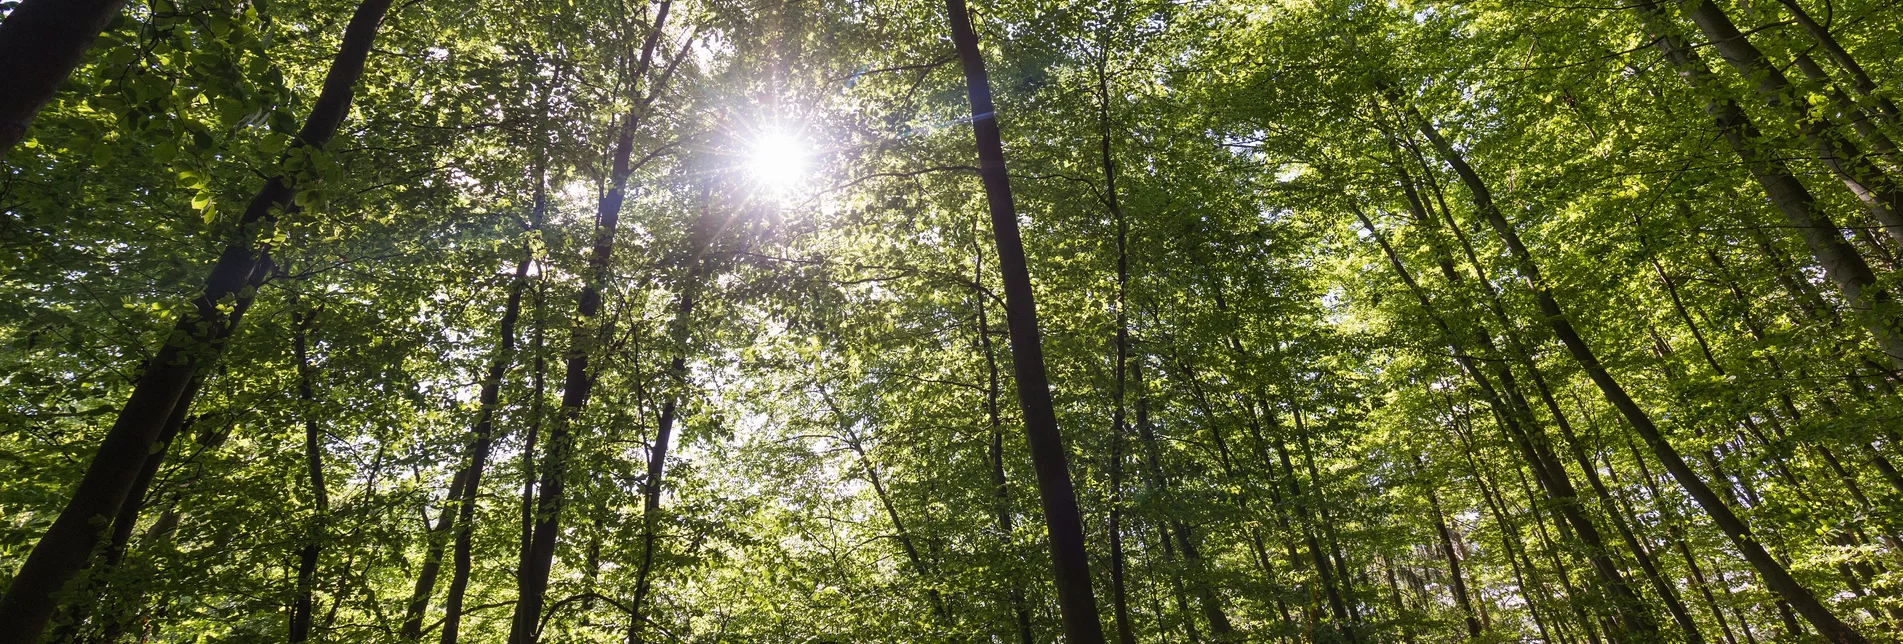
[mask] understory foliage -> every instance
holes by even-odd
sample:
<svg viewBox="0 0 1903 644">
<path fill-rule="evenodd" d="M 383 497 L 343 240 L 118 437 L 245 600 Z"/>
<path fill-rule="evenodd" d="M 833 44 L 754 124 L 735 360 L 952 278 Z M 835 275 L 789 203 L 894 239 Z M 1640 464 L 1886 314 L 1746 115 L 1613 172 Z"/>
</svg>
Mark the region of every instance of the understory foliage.
<svg viewBox="0 0 1903 644">
<path fill-rule="evenodd" d="M 357 4 L 344 0 L 132 0 L 0 164 L 0 578 L 13 579 L 63 510 L 137 382 L 229 243 L 271 248 L 270 275 L 234 301 L 242 321 L 205 365 L 133 513 L 93 517 L 105 535 L 59 592 L 45 642 L 995 642 L 1083 641 L 1063 631 L 1044 514 L 1018 399 L 1003 274 L 972 142 L 974 119 L 1002 127 L 1056 413 L 1105 634 L 1142 642 L 1893 642 L 1903 625 L 1903 294 L 1903 121 L 1903 5 L 1879 0 L 1617 0 L 1589 6 L 1484 0 L 990 1 L 970 7 L 997 111 L 973 116 L 942 3 L 743 0 L 403 1 L 390 6 L 339 131 L 323 146 L 297 143 Z M 543 522 L 554 532 L 545 592 L 531 606 L 522 590 Z M 245 205 L 273 177 L 293 185 L 293 204 L 255 221 Z"/>
</svg>

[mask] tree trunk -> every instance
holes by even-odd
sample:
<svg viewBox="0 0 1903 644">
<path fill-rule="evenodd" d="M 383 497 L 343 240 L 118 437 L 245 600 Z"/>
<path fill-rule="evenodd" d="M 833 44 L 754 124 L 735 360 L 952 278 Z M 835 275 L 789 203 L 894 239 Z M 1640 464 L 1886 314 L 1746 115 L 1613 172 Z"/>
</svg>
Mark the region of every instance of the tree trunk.
<svg viewBox="0 0 1903 644">
<path fill-rule="evenodd" d="M 1495 206 L 1486 184 L 1432 125 L 1416 116 L 1418 128 L 1469 188 L 1477 213 L 1493 227 L 1517 264 L 1520 275 L 1533 294 L 1542 318 L 1611 404 L 1621 412 L 1683 488 L 1699 503 L 1755 568 L 1771 590 L 1784 599 L 1831 640 L 1845 644 L 1862 644 L 1866 638 L 1843 622 L 1790 575 L 1787 569 L 1760 545 L 1747 526 L 1685 461 L 1658 429 L 1647 412 L 1638 405 L 1602 364 L 1574 327 L 1545 282 L 1532 256 L 1508 221 Z"/>
<path fill-rule="evenodd" d="M 1796 228 L 1830 281 L 1837 286 L 1845 301 L 1895 365 L 1903 366 L 1903 336 L 1895 322 L 1893 296 L 1878 283 L 1868 265 L 1842 237 L 1841 231 L 1777 154 L 1763 145 L 1759 131 L 1735 102 L 1724 98 L 1706 98 L 1706 112 L 1712 116 L 1727 143 L 1741 159 L 1789 224 Z M 1685 83 L 1701 92 L 1715 91 L 1715 78 L 1687 45 L 1670 31 L 1670 19 L 1655 0 L 1628 0 L 1627 6 L 1637 14 L 1648 36 Z"/>
<path fill-rule="evenodd" d="M 1842 179 L 1848 189 L 1862 202 L 1891 238 L 1903 244 L 1903 192 L 1868 161 L 1852 142 L 1835 131 L 1826 119 L 1814 118 L 1806 112 L 1810 107 L 1791 85 L 1777 64 L 1769 59 L 1741 33 L 1714 0 L 1679 0 L 1680 4 L 1722 57 L 1749 81 L 1755 82 L 1757 92 L 1772 108 L 1784 110 L 1786 118 L 1792 119 L 1817 151 L 1820 160 Z"/>
<path fill-rule="evenodd" d="M 315 370 L 309 359 L 308 335 L 317 311 L 311 310 L 302 314 L 294 325 L 294 354 L 299 379 L 298 394 L 301 402 L 305 439 L 306 474 L 312 493 L 313 516 L 307 528 L 306 542 L 300 550 L 296 576 L 296 584 L 287 640 L 293 644 L 309 640 L 313 624 L 315 575 L 321 549 L 327 539 L 327 528 L 329 503 L 323 468 L 322 434 L 317 421 L 314 390 Z"/>
<path fill-rule="evenodd" d="M 607 324 L 599 318 L 604 290 L 611 278 L 611 262 L 619 218 L 631 174 L 635 133 L 645 108 L 660 94 L 658 86 L 624 115 L 613 151 L 609 187 L 600 198 L 588 266 L 566 355 L 562 405 L 548 431 L 546 452 L 541 469 L 533 533 L 518 569 L 518 597 L 512 617 L 509 644 L 533 644 L 537 640 L 560 526 L 559 515 L 565 503 L 566 476 L 573 440 L 569 433 L 589 399 L 593 383 L 589 370 L 590 354 L 608 334 Z M 654 49 L 664 28 L 671 0 L 659 0 L 654 20 L 629 81 L 634 92 L 650 68 Z"/>
<path fill-rule="evenodd" d="M 228 245 L 210 273 L 203 290 L 144 371 L 65 508 L 28 555 L 0 602 L 0 644 L 31 644 L 38 641 L 55 608 L 60 588 L 85 566 L 106 522 L 94 518 L 116 516 L 172 411 L 199 371 L 219 354 L 239 317 L 220 306 L 241 310 L 250 303 L 257 285 L 272 272 L 267 243 L 248 239 L 262 225 L 275 220 L 278 213 L 294 209 L 291 177 L 273 176 L 249 204 L 240 222 L 247 239 Z M 318 98 L 294 142 L 295 146 L 323 148 L 346 116 L 355 84 L 362 74 L 374 37 L 391 0 L 366 0 L 354 12 Z M 4 55 L 0 59 L 27 61 L 36 57 Z"/>
<path fill-rule="evenodd" d="M 1010 545 L 1015 528 L 1010 504 L 1003 449 L 1004 432 L 1000 415 L 1000 375 L 988 322 L 987 291 L 978 285 L 983 283 L 982 248 L 974 253 L 974 281 L 973 298 L 977 305 L 977 314 L 979 347 L 984 355 L 987 372 L 985 402 L 990 440 L 987 456 L 994 496 L 994 510 L 1000 535 L 1001 545 Z M 1018 575 L 1007 574 L 1008 594 L 1012 606 L 1021 644 L 1033 644 L 1034 638 L 1031 616 Z"/>
<path fill-rule="evenodd" d="M 491 358 L 478 398 L 479 407 L 463 467 L 463 479 L 456 502 L 450 505 L 456 514 L 452 523 L 453 539 L 453 573 L 445 600 L 445 612 L 440 639 L 441 644 L 455 644 L 458 638 L 464 600 L 472 568 L 473 522 L 483 474 L 493 441 L 495 421 L 501 384 L 507 370 L 514 361 L 517 343 L 516 328 L 533 251 L 526 248 L 514 272 L 504 311 L 498 324 L 498 348 Z M 538 226 L 543 204 L 542 188 L 538 184 L 534 219 L 529 227 L 532 235 Z"/>
<path fill-rule="evenodd" d="M 424 619 L 440 571 L 442 558 L 447 546 L 466 474 L 460 467 L 453 475 L 436 524 L 428 529 L 425 537 L 427 544 L 423 563 L 420 568 L 412 593 L 406 606 L 404 618 L 399 630 L 400 637 L 407 642 L 421 639 Z"/>
<path fill-rule="evenodd" d="M 1873 101 L 1879 112 L 1888 122 L 1891 127 L 1899 127 L 1899 114 L 1897 106 L 1888 98 L 1876 93 L 1878 86 L 1861 66 L 1825 27 L 1818 23 L 1794 0 L 1779 0 L 1792 13 L 1793 17 L 1828 54 L 1830 58 L 1851 75 L 1853 82 L 1852 86 L 1857 92 Z"/>
<path fill-rule="evenodd" d="M 1005 292 L 1007 322 L 1020 405 L 1044 511 L 1058 597 L 1067 641 L 1076 644 L 1102 644 L 1104 640 L 1089 572 L 1080 512 L 1068 470 L 1068 459 L 1056 421 L 1044 363 L 1033 294 L 1018 225 L 1018 216 L 1009 185 L 997 116 L 991 97 L 991 88 L 964 0 L 945 0 L 952 39 L 963 68 L 980 162 L 979 171 L 987 197 Z"/>
<path fill-rule="evenodd" d="M 121 12 L 125 0 L 26 0 L 14 8 L 0 24 L 0 79 L 5 79 L 5 90 L 0 92 L 0 159 L 4 159 L 11 147 L 22 140 L 33 119 L 80 63 L 99 33 Z"/>
</svg>

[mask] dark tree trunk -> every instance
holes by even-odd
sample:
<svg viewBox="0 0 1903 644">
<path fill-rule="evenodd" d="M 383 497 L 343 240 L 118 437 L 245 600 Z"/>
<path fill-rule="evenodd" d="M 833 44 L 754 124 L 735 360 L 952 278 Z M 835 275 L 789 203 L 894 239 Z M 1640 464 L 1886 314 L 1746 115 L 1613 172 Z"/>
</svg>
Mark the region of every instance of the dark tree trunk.
<svg viewBox="0 0 1903 644">
<path fill-rule="evenodd" d="M 286 175 L 270 178 L 248 206 L 241 220 L 246 238 L 227 247 L 208 276 L 203 293 L 181 319 L 143 373 L 64 509 L 27 557 L 0 602 L 0 644 L 31 644 L 38 641 L 55 608 L 61 587 L 86 565 L 106 523 L 95 519 L 116 516 L 172 412 L 200 369 L 217 357 L 239 317 L 222 309 L 220 303 L 235 299 L 237 311 L 249 305 L 256 286 L 272 272 L 266 243 L 248 240 L 260 225 L 274 220 L 279 213 L 293 208 L 294 189 Z M 322 148 L 348 113 L 354 86 L 361 76 L 374 38 L 391 0 L 367 0 L 357 7 L 325 78 L 322 91 L 293 144 Z M 0 60 L 28 60 L 7 55 Z"/>
<path fill-rule="evenodd" d="M 1470 637 L 1478 638 L 1482 635 L 1483 629 L 1468 592 L 1460 560 L 1456 551 L 1452 532 L 1448 526 L 1437 493 L 1430 489 L 1428 493 L 1430 508 L 1434 514 L 1435 526 L 1449 569 L 1450 581 L 1457 605 L 1461 608 Z"/>
<path fill-rule="evenodd" d="M 973 298 L 977 305 L 978 339 L 986 364 L 985 408 L 987 416 L 990 442 L 987 451 L 988 463 L 994 495 L 994 510 L 1002 544 L 1010 545 L 1015 528 L 1010 503 L 1003 448 L 1004 432 L 1000 415 L 1000 375 L 988 321 L 988 291 L 982 288 L 984 273 L 982 266 L 983 251 L 980 247 L 975 251 L 974 264 Z M 1007 573 L 1008 594 L 1011 602 L 1021 644 L 1033 644 L 1034 636 L 1030 611 L 1025 599 L 1019 576 Z"/>
<path fill-rule="evenodd" d="M 306 476 L 311 489 L 313 512 L 304 542 L 299 552 L 295 592 L 289 624 L 287 641 L 294 643 L 309 641 L 314 617 L 316 571 L 322 547 L 327 539 L 327 530 L 329 503 L 323 468 L 323 436 L 317 420 L 314 387 L 316 371 L 309 358 L 309 333 L 317 312 L 312 310 L 302 314 L 294 326 L 294 354 L 299 380 L 298 393 L 302 406 L 301 414 L 305 432 L 305 454 Z"/>
<path fill-rule="evenodd" d="M 4 159 L 11 147 L 21 141 L 34 118 L 79 64 L 99 33 L 121 12 L 125 0 L 26 0 L 14 8 L 0 24 L 0 78 L 5 88 L 0 90 L 0 159 Z"/>
<path fill-rule="evenodd" d="M 459 489 L 452 488 L 457 500 L 448 507 L 456 512 L 451 527 L 453 538 L 453 573 L 444 603 L 445 609 L 440 640 L 444 644 L 455 644 L 458 638 L 464 600 L 472 568 L 473 522 L 483 474 L 493 441 L 495 421 L 501 384 L 508 367 L 513 364 L 517 345 L 516 327 L 520 314 L 522 296 L 527 280 L 532 251 L 526 249 L 516 268 L 503 314 L 498 324 L 498 349 L 491 359 L 478 398 L 478 417 L 472 431 L 463 469 L 463 480 Z M 542 188 L 538 184 L 534 219 L 529 230 L 536 230 L 542 208 Z"/>
<path fill-rule="evenodd" d="M 404 619 L 399 630 L 399 636 L 408 642 L 421 639 L 425 616 L 441 566 L 442 557 L 447 547 L 466 474 L 466 470 L 458 469 L 453 475 L 435 526 L 430 526 L 425 537 L 427 543 L 423 562 L 419 569 L 418 576 L 405 610 Z"/>
<path fill-rule="evenodd" d="M 658 84 L 637 106 L 623 115 L 613 153 L 608 188 L 599 200 L 591 253 L 566 356 L 562 405 L 548 431 L 546 453 L 542 462 L 532 535 L 518 567 L 518 597 L 512 617 L 509 644 L 533 644 L 539 636 L 548 583 L 560 528 L 560 514 L 565 502 L 566 477 L 573 440 L 569 433 L 590 398 L 593 382 L 589 372 L 590 354 L 607 334 L 606 324 L 600 317 L 604 289 L 611 278 L 612 256 L 621 208 L 634 167 L 632 155 L 639 118 L 660 92 Z M 650 70 L 653 52 L 665 26 L 671 0 L 661 0 L 630 80 L 631 87 L 637 87 Z"/>
<path fill-rule="evenodd" d="M 1109 542 L 1114 622 L 1119 644 L 1136 644 L 1129 613 L 1125 573 L 1125 557 L 1122 541 L 1122 523 L 1125 422 L 1125 402 L 1129 335 L 1126 309 L 1127 303 L 1128 264 L 1127 251 L 1128 223 L 1122 210 L 1116 185 L 1117 176 L 1109 127 L 1109 96 L 1105 66 L 1107 59 L 1107 51 L 1097 66 L 1101 166 L 1105 189 L 1105 203 L 1116 224 L 1116 271 L 1113 408 L 1110 431 L 1108 538 Z"/>
<path fill-rule="evenodd" d="M 991 97 L 991 88 L 964 0 L 945 0 L 954 45 L 963 68 L 980 162 L 979 171 L 987 196 L 1005 294 L 1007 322 L 1020 405 L 1044 511 L 1058 597 L 1067 641 L 1076 644 L 1102 644 L 1104 640 L 1089 571 L 1081 515 L 1068 470 L 1068 458 L 1056 420 L 1043 358 L 1033 294 L 1006 168 L 997 115 Z"/>
</svg>

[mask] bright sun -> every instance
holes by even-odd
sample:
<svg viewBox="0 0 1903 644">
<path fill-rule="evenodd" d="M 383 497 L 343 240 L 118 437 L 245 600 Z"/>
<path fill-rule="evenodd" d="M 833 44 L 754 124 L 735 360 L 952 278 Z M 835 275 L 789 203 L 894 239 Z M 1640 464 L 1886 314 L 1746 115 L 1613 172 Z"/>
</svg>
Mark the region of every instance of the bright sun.
<svg viewBox="0 0 1903 644">
<path fill-rule="evenodd" d="M 783 194 L 791 190 L 805 175 L 811 151 L 806 141 L 794 133 L 778 129 L 764 131 L 752 139 L 748 146 L 744 168 L 750 179 L 763 188 L 776 194 Z"/>
</svg>

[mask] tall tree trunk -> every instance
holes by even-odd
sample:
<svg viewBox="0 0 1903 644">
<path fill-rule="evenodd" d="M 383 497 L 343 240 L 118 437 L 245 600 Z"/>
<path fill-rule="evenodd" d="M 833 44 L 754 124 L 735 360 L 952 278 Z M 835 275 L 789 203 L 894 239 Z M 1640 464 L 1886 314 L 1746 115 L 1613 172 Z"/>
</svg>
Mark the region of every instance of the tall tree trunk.
<svg viewBox="0 0 1903 644">
<path fill-rule="evenodd" d="M 180 319 L 162 347 L 149 362 L 66 506 L 33 548 L 0 601 L 0 644 L 32 644 L 37 642 L 55 609 L 61 587 L 86 565 L 106 523 L 96 518 L 116 516 L 171 414 L 200 370 L 216 358 L 239 320 L 235 311 L 248 306 L 257 285 L 272 272 L 268 243 L 251 239 L 261 226 L 275 220 L 279 212 L 294 210 L 292 177 L 280 174 L 271 178 L 249 204 L 240 221 L 244 236 L 226 248 L 206 279 L 204 291 Z M 362 74 L 374 37 L 392 0 L 366 0 L 354 12 L 310 114 L 293 142 L 295 146 L 323 148 L 346 116 L 356 82 Z M 35 58 L 4 55 L 0 59 L 26 62 Z M 11 16 L 6 22 L 10 29 L 16 24 Z"/>
<path fill-rule="evenodd" d="M 1647 443 L 1678 482 L 1708 514 L 1758 572 L 1769 588 L 1790 604 L 1830 640 L 1846 644 L 1862 644 L 1866 638 L 1846 624 L 1789 574 L 1788 570 L 1761 546 L 1746 525 L 1684 460 L 1678 451 L 1668 442 L 1647 413 L 1625 391 L 1575 329 L 1547 285 L 1531 255 L 1512 226 L 1494 204 L 1486 184 L 1458 152 L 1426 120 L 1415 114 L 1416 126 L 1468 187 L 1477 213 L 1491 225 L 1512 256 L 1522 279 L 1532 292 L 1542 317 L 1583 370 Z"/>
<path fill-rule="evenodd" d="M 1897 106 L 1889 98 L 1876 93 L 1878 87 L 1864 69 L 1826 28 L 1817 22 L 1803 9 L 1797 0 L 1779 0 L 1791 12 L 1793 17 L 1828 54 L 1830 58 L 1846 71 L 1853 79 L 1852 87 L 1860 94 L 1870 99 L 1891 127 L 1899 127 L 1899 114 Z"/>
<path fill-rule="evenodd" d="M 1089 571 L 1081 515 L 1068 470 L 1068 458 L 1056 421 L 1044 363 L 1032 289 L 1018 225 L 1018 216 L 1008 180 L 996 109 L 992 102 L 990 85 L 964 0 L 946 0 L 946 10 L 954 45 L 963 68 L 980 162 L 979 171 L 987 196 L 1005 294 L 1006 316 L 1020 405 L 1044 511 L 1058 599 L 1067 641 L 1076 644 L 1102 644 L 1104 640 Z"/>
<path fill-rule="evenodd" d="M 516 324 L 520 316 L 521 302 L 532 258 L 532 247 L 525 243 L 524 255 L 519 261 L 512 279 L 503 314 L 498 324 L 498 348 L 492 356 L 479 393 L 477 419 L 472 430 L 463 468 L 463 478 L 456 502 L 449 506 L 456 512 L 452 525 L 453 537 L 453 573 L 444 603 L 445 609 L 440 640 L 441 644 L 455 644 L 458 638 L 464 600 L 473 565 L 472 557 L 475 510 L 480 493 L 482 477 L 493 442 L 496 415 L 501 384 L 510 365 L 514 363 L 517 344 Z M 533 235 L 539 226 L 544 197 L 542 187 L 538 182 L 535 210 L 529 229 Z"/>
<path fill-rule="evenodd" d="M 636 132 L 647 107 L 660 95 L 658 85 L 623 116 L 614 148 L 608 188 L 599 199 L 591 252 L 566 355 L 562 405 L 548 431 L 546 453 L 540 471 L 535 520 L 531 538 L 518 569 L 518 597 L 512 617 L 509 644 L 533 644 L 539 636 L 548 583 L 560 528 L 560 513 L 565 503 L 567 469 L 573 442 L 571 430 L 589 399 L 594 382 L 589 371 L 590 354 L 608 334 L 607 323 L 599 318 L 604 290 L 610 280 L 614 242 L 629 179 L 634 169 L 632 155 Z M 651 66 L 654 50 L 664 29 L 672 0 L 659 0 L 655 16 L 630 79 L 630 91 L 637 93 Z"/>
<path fill-rule="evenodd" d="M 34 118 L 78 65 L 98 35 L 123 9 L 125 0 L 25 0 L 13 9 L 0 24 L 0 78 L 5 90 L 0 90 L 0 159 L 4 159 L 11 147 L 21 141 Z"/>
<path fill-rule="evenodd" d="M 1809 105 L 1790 83 L 1777 64 L 1769 59 L 1741 32 L 1714 0 L 1679 0 L 1680 5 L 1723 58 L 1748 80 L 1755 83 L 1757 92 L 1772 108 L 1783 110 L 1786 117 L 1797 123 L 1802 133 L 1816 149 L 1820 160 L 1842 179 L 1847 188 L 1862 202 L 1891 238 L 1903 244 L 1903 190 L 1871 164 L 1855 144 L 1831 128 L 1829 121 L 1808 115 Z"/>
<path fill-rule="evenodd" d="M 978 338 L 980 350 L 984 353 L 986 368 L 985 406 L 990 440 L 987 452 L 989 471 L 993 488 L 995 514 L 1000 536 L 1001 545 L 1010 545 L 1015 528 L 1010 503 L 1003 451 L 1004 432 L 1000 415 L 1000 375 L 988 321 L 988 291 L 982 288 L 984 272 L 982 266 L 983 251 L 980 247 L 974 254 L 974 281 L 973 298 L 977 306 Z M 1030 611 L 1025 599 L 1020 579 L 1017 575 L 1007 574 L 1008 595 L 1011 602 L 1021 644 L 1033 644 L 1034 636 Z"/>
<path fill-rule="evenodd" d="M 447 547 L 466 475 L 466 469 L 458 468 L 453 475 L 436 523 L 427 530 L 425 555 L 409 600 L 406 606 L 404 618 L 399 630 L 400 637 L 406 641 L 418 640 L 422 637 L 423 623 L 441 566 L 441 561 Z"/>
<path fill-rule="evenodd" d="M 1475 638 L 1481 637 L 1483 630 L 1468 592 L 1461 564 L 1456 550 L 1452 533 L 1448 526 L 1437 493 L 1430 488 L 1427 493 L 1430 503 L 1430 508 L 1434 514 L 1436 532 L 1440 540 L 1440 545 L 1448 564 L 1451 588 L 1464 617 L 1469 636 Z"/>
<path fill-rule="evenodd" d="M 1505 360 L 1493 360 L 1493 377 L 1482 371 L 1476 358 L 1461 344 L 1460 337 L 1408 270 L 1387 239 L 1358 207 L 1351 206 L 1359 220 L 1382 249 L 1392 267 L 1443 336 L 1458 365 L 1473 380 L 1500 421 L 1499 425 L 1531 468 L 1541 488 L 1554 503 L 1572 534 L 1586 546 L 1588 561 L 1619 612 L 1619 630 L 1645 634 L 1655 629 L 1641 602 L 1612 558 L 1596 525 L 1585 514 L 1569 475 L 1559 462 Z M 1501 355 L 1484 326 L 1469 335 L 1490 356 Z M 1442 271 L 1453 284 L 1462 282 L 1443 253 Z M 1462 243 L 1478 271 L 1478 261 L 1463 238 Z M 1511 326 L 1504 331 L 1511 340 L 1514 336 Z M 1419 209 L 1418 199 L 1411 199 L 1410 206 Z M 1498 378 L 1500 386 L 1497 390 L 1492 378 Z M 1477 282 L 1489 283 L 1483 274 Z"/>
<path fill-rule="evenodd" d="M 628 636 L 628 644 L 637 644 L 645 627 L 645 601 L 651 589 L 651 580 L 659 528 L 661 499 L 664 491 L 665 460 L 671 445 L 674 427 L 678 421 L 679 406 L 686 393 L 686 352 L 690 338 L 691 318 L 699 296 L 699 289 L 708 269 L 708 252 L 724 225 L 710 205 L 704 202 L 710 198 L 703 190 L 703 207 L 690 241 L 690 250 L 687 254 L 687 270 L 679 285 L 675 314 L 669 325 L 669 339 L 674 355 L 663 374 L 663 407 L 657 423 L 657 432 L 648 456 L 647 475 L 643 485 L 642 545 L 641 558 L 637 571 L 635 592 L 630 607 L 632 616 Z"/>
<path fill-rule="evenodd" d="M 1105 189 L 1105 203 L 1116 225 L 1116 271 L 1113 406 L 1110 432 L 1108 537 L 1109 541 L 1114 622 L 1119 644 L 1136 644 L 1129 613 L 1122 539 L 1123 472 L 1124 458 L 1126 377 L 1128 372 L 1129 334 L 1127 315 L 1127 286 L 1129 276 L 1127 250 L 1128 222 L 1122 210 L 1116 184 L 1117 175 L 1109 126 L 1109 96 L 1106 70 L 1107 50 L 1097 63 L 1101 168 Z"/>
<path fill-rule="evenodd" d="M 311 488 L 313 515 L 308 526 L 304 544 L 299 551 L 295 592 L 289 624 L 287 641 L 294 643 L 308 641 L 313 626 L 315 577 L 321 549 L 327 539 L 327 530 L 329 503 L 323 468 L 322 432 L 317 421 L 314 387 L 316 372 L 309 358 L 309 332 L 318 311 L 314 309 L 302 314 L 294 324 L 294 354 L 299 381 L 298 390 L 305 433 L 305 454 L 306 476 Z"/>
<path fill-rule="evenodd" d="M 1726 142 L 1742 160 L 1787 222 L 1798 231 L 1829 280 L 1837 286 L 1846 303 L 1892 363 L 1903 367 L 1903 333 L 1897 325 L 1892 294 L 1879 284 L 1866 262 L 1842 237 L 1842 232 L 1774 150 L 1768 149 L 1756 127 L 1734 101 L 1720 97 L 1713 74 L 1687 45 L 1671 30 L 1671 19 L 1655 0 L 1627 0 L 1627 6 L 1638 16 L 1647 35 L 1684 82 L 1707 97 L 1705 111 L 1713 117 Z"/>
</svg>

